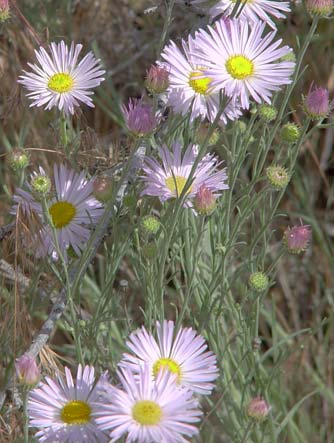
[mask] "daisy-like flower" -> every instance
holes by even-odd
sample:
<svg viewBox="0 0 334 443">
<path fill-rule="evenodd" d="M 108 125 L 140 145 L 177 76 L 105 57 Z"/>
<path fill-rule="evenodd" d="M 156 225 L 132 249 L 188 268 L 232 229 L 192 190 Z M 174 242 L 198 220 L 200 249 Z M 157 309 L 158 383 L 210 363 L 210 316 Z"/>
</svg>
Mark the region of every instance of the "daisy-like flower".
<svg viewBox="0 0 334 443">
<path fill-rule="evenodd" d="M 60 249 L 66 261 L 67 257 L 67 251 L 70 245 L 78 256 L 84 248 L 90 236 L 90 232 L 89 225 L 95 225 L 102 215 L 104 210 L 102 204 L 95 199 L 92 195 L 93 191 L 93 180 L 86 181 L 84 172 L 78 174 L 74 171 L 68 169 L 63 165 L 58 166 L 54 165 L 54 172 L 55 196 L 47 202 L 49 214 L 56 232 L 57 240 Z M 21 189 L 17 189 L 14 198 L 15 204 L 11 212 L 16 213 L 18 205 L 26 212 L 32 209 L 39 215 L 42 221 L 44 221 L 42 205 L 36 201 L 32 194 Z M 50 255 L 56 257 L 54 240 L 51 226 L 44 224 L 44 228 L 40 234 L 40 238 L 42 242 L 39 246 L 37 252 L 38 256 Z"/>
<path fill-rule="evenodd" d="M 198 434 L 198 430 L 194 424 L 199 421 L 202 413 L 198 408 L 198 401 L 194 399 L 190 390 L 177 386 L 174 375 L 161 370 L 154 381 L 147 366 L 139 368 L 138 379 L 127 367 L 118 373 L 123 389 L 109 386 L 110 399 L 102 408 L 96 420 L 101 430 L 110 430 L 110 443 L 116 442 L 126 434 L 126 443 L 188 443 L 184 436 L 189 437 Z"/>
<path fill-rule="evenodd" d="M 212 122 L 216 117 L 220 107 L 220 91 L 214 91 L 211 85 L 212 79 L 203 75 L 209 65 L 201 63 L 196 56 L 195 58 L 194 52 L 198 46 L 195 38 L 189 36 L 188 41 L 182 40 L 182 46 L 183 52 L 176 46 L 174 42 L 170 42 L 164 49 L 161 56 L 165 61 L 163 65 L 169 73 L 168 104 L 175 112 L 184 115 L 189 111 L 191 112 L 190 121 L 198 117 L 202 120 L 206 118 Z M 226 104 L 220 118 L 226 125 L 228 119 L 233 120 L 237 118 L 241 115 L 240 107 L 236 102 L 236 100 L 226 99 Z"/>
<path fill-rule="evenodd" d="M 151 157 L 147 157 L 142 170 L 147 174 L 143 178 L 146 185 L 141 195 L 157 196 L 162 202 L 172 198 L 178 198 L 184 189 L 194 164 L 197 157 L 196 146 L 190 144 L 182 158 L 181 155 L 182 150 L 180 144 L 177 142 L 172 145 L 172 152 L 165 146 L 159 149 L 162 165 Z M 217 196 L 219 191 L 228 189 L 228 185 L 224 182 L 227 180 L 226 169 L 216 170 L 220 164 L 217 158 L 211 154 L 207 154 L 198 164 L 193 175 L 191 184 L 186 193 L 185 206 L 189 207 L 193 206 L 191 201 L 203 184 Z"/>
<path fill-rule="evenodd" d="M 291 61 L 280 61 L 279 59 L 290 53 L 292 49 L 287 46 L 279 47 L 282 41 L 281 39 L 273 42 L 276 32 L 270 32 L 263 37 L 265 23 L 260 21 L 251 25 L 233 19 L 227 23 L 223 20 L 216 21 L 214 28 L 209 26 L 207 32 L 203 30 L 198 31 L 198 39 L 202 41 L 200 45 L 201 51 L 196 52 L 210 68 L 203 75 L 212 78 L 211 86 L 217 89 L 223 89 L 226 94 L 234 98 L 239 98 L 243 108 L 249 108 L 249 96 L 259 103 L 264 102 L 271 103 L 270 99 L 274 91 L 278 91 L 282 86 L 291 83 L 291 76 L 294 70 L 295 63 Z"/>
<path fill-rule="evenodd" d="M 281 18 L 285 18 L 285 13 L 290 11 L 289 1 L 259 0 L 241 0 L 242 2 L 239 6 L 237 14 L 238 19 L 242 20 L 246 20 L 253 23 L 260 19 L 268 24 L 271 28 L 276 29 L 276 24 L 271 20 L 270 16 L 280 19 Z M 224 16 L 230 16 L 236 4 L 236 0 L 218 0 L 213 6 L 209 7 L 208 13 L 213 18 L 224 13 Z M 191 3 L 195 5 L 208 4 L 208 0 L 192 0 Z"/>
<path fill-rule="evenodd" d="M 207 345 L 203 337 L 199 335 L 191 328 L 181 328 L 175 336 L 175 331 L 174 322 L 165 320 L 162 325 L 157 321 L 157 335 L 158 341 L 143 327 L 139 330 L 131 334 L 126 344 L 134 355 L 128 353 L 124 354 L 119 366 L 130 368 L 134 373 L 138 373 L 141 366 L 148 364 L 153 379 L 157 377 L 161 369 L 165 369 L 174 374 L 179 385 L 186 387 L 192 391 L 204 395 L 209 395 L 214 387 L 213 381 L 218 377 L 218 370 L 216 364 L 216 357 L 211 351 L 207 351 Z"/>
<path fill-rule="evenodd" d="M 96 414 L 105 403 L 99 392 L 99 380 L 95 385 L 94 368 L 86 365 L 84 370 L 80 364 L 78 367 L 76 380 L 74 383 L 70 370 L 65 367 L 66 382 L 58 374 L 54 380 L 46 376 L 45 382 L 40 383 L 38 387 L 30 391 L 28 401 L 28 413 L 30 426 L 40 430 L 36 433 L 36 437 L 40 442 L 51 443 L 99 443 L 108 442 L 109 438 L 103 431 L 99 429 L 95 420 Z"/>
<path fill-rule="evenodd" d="M 74 113 L 74 108 L 82 102 L 91 107 L 95 107 L 90 96 L 94 93 L 90 89 L 97 87 L 104 80 L 103 75 L 105 71 L 101 69 L 100 62 L 90 51 L 78 64 L 78 57 L 83 45 L 71 43 L 70 49 L 62 40 L 59 44 L 51 43 L 50 48 L 50 56 L 42 46 L 35 53 L 40 66 L 36 64 L 27 63 L 33 72 L 24 71 L 24 75 L 20 76 L 18 82 L 24 85 L 29 92 L 27 95 L 33 101 L 30 106 L 45 106 L 46 111 L 55 106 L 64 111 L 66 115 Z"/>
</svg>

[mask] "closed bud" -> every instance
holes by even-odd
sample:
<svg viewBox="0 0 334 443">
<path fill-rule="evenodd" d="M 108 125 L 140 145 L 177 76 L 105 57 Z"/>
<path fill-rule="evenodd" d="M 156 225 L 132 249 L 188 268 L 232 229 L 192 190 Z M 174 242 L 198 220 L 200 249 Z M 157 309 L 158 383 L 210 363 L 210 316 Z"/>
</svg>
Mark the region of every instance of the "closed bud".
<svg viewBox="0 0 334 443">
<path fill-rule="evenodd" d="M 251 288 L 257 292 L 261 292 L 267 289 L 269 282 L 267 275 L 262 272 L 255 272 L 250 275 L 249 280 L 249 284 Z"/>
<path fill-rule="evenodd" d="M 287 228 L 284 234 L 284 243 L 288 251 L 293 254 L 298 254 L 306 250 L 308 246 L 311 239 L 312 233 L 311 229 L 309 225 L 301 225 L 299 226 L 294 226 L 291 228 Z"/>
<path fill-rule="evenodd" d="M 290 178 L 290 177 L 287 171 L 284 167 L 276 165 L 275 165 L 268 167 L 266 170 L 266 174 L 268 181 L 273 188 L 277 190 L 279 190 L 283 189 L 288 185 Z"/>
<path fill-rule="evenodd" d="M 286 123 L 281 129 L 281 135 L 282 141 L 291 144 L 297 142 L 298 139 L 300 135 L 300 130 L 298 126 L 296 124 L 292 123 Z"/>
<path fill-rule="evenodd" d="M 113 193 L 113 185 L 112 181 L 109 177 L 103 176 L 96 178 L 93 183 L 93 194 L 96 199 L 101 202 L 104 203 L 108 202 L 111 198 Z"/>
<path fill-rule="evenodd" d="M 0 0 L 0 22 L 4 22 L 9 18 L 10 14 L 9 4 L 9 0 Z"/>
<path fill-rule="evenodd" d="M 20 357 L 16 359 L 15 363 L 15 367 L 18 378 L 21 383 L 28 386 L 33 386 L 37 384 L 40 378 L 40 372 L 36 362 L 34 358 L 29 354 L 26 353 Z"/>
<path fill-rule="evenodd" d="M 200 214 L 204 215 L 208 215 L 211 214 L 216 207 L 216 198 L 212 191 L 204 185 L 202 185 L 196 194 L 194 200 L 194 207 L 196 211 Z"/>
<path fill-rule="evenodd" d="M 150 242 L 143 246 L 143 255 L 149 260 L 155 259 L 158 255 L 158 249 L 155 243 L 154 242 Z"/>
<path fill-rule="evenodd" d="M 306 8 L 309 13 L 312 17 L 320 17 L 324 18 L 330 16 L 333 11 L 334 7 L 333 0 L 307 0 L 306 3 Z"/>
<path fill-rule="evenodd" d="M 264 122 L 268 123 L 275 120 L 276 119 L 278 114 L 278 110 L 273 106 L 264 104 L 265 105 L 261 105 L 258 112 L 260 117 Z"/>
<path fill-rule="evenodd" d="M 303 107 L 305 112 L 311 119 L 316 120 L 322 119 L 327 117 L 330 112 L 332 108 L 333 103 L 329 99 L 329 91 L 325 88 L 319 87 L 310 88 L 308 95 L 304 98 L 303 103 Z"/>
<path fill-rule="evenodd" d="M 123 113 L 127 127 L 132 134 L 138 137 L 142 137 L 151 134 L 157 127 L 159 123 L 159 118 L 155 114 L 153 108 L 151 104 L 147 103 L 142 99 L 132 99 L 130 98 L 127 106 L 122 106 Z"/>
<path fill-rule="evenodd" d="M 17 148 L 12 151 L 9 155 L 9 161 L 11 168 L 15 171 L 22 170 L 26 168 L 29 164 L 29 157 L 25 150 L 20 148 Z"/>
<path fill-rule="evenodd" d="M 269 414 L 271 408 L 265 400 L 261 397 L 256 397 L 251 400 L 247 406 L 246 411 L 248 416 L 253 419 L 260 422 L 264 420 Z"/>
<path fill-rule="evenodd" d="M 160 221 L 155 217 L 150 215 L 146 215 L 141 221 L 140 226 L 143 233 L 147 235 L 155 235 L 158 231 L 160 227 Z"/>
<path fill-rule="evenodd" d="M 147 72 L 146 80 L 145 81 L 145 85 L 149 92 L 153 94 L 159 94 L 166 91 L 169 85 L 169 74 L 167 70 L 162 67 L 156 65 L 152 65 Z"/>
</svg>

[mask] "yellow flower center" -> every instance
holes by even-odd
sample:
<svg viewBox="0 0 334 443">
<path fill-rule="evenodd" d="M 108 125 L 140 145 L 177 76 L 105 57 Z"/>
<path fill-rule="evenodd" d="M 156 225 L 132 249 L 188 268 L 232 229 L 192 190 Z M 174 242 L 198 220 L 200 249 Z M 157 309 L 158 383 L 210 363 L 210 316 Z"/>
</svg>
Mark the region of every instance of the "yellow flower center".
<svg viewBox="0 0 334 443">
<path fill-rule="evenodd" d="M 225 66 L 228 73 L 235 79 L 242 80 L 252 75 L 254 71 L 254 65 L 252 61 L 246 57 L 241 55 L 237 55 L 229 58 L 226 62 Z"/>
<path fill-rule="evenodd" d="M 61 419 L 64 423 L 72 425 L 78 425 L 85 424 L 89 422 L 91 418 L 91 410 L 90 406 L 86 403 L 78 400 L 74 400 L 67 403 L 62 409 L 60 413 Z"/>
<path fill-rule="evenodd" d="M 212 80 L 212 79 L 207 77 L 199 78 L 198 77 L 202 76 L 203 72 L 201 70 L 192 71 L 189 77 L 189 84 L 190 86 L 196 93 L 204 95 L 208 94 L 208 92 L 209 86 Z"/>
<path fill-rule="evenodd" d="M 142 425 L 147 426 L 151 426 L 159 424 L 161 420 L 162 416 L 162 410 L 160 406 L 156 403 L 152 401 L 148 400 L 143 400 L 137 402 L 132 409 L 132 415 L 135 421 Z"/>
<path fill-rule="evenodd" d="M 162 358 L 160 359 L 154 363 L 153 368 L 153 373 L 155 377 L 156 377 L 159 372 L 161 368 L 166 369 L 173 373 L 177 375 L 177 382 L 180 382 L 181 378 L 181 369 L 179 365 L 174 360 L 167 358 Z"/>
<path fill-rule="evenodd" d="M 180 196 L 184 188 L 187 181 L 187 178 L 180 176 L 176 176 L 172 175 L 172 176 L 165 179 L 165 183 L 167 187 L 172 193 L 176 192 L 177 196 Z M 191 191 L 191 185 L 186 192 L 188 195 Z"/>
<path fill-rule="evenodd" d="M 69 92 L 73 87 L 73 83 L 74 83 L 73 79 L 69 74 L 65 73 L 58 73 L 51 76 L 51 77 L 48 82 L 48 88 L 55 92 L 62 93 Z"/>
<path fill-rule="evenodd" d="M 58 229 L 62 228 L 66 226 L 71 222 L 74 217 L 76 213 L 76 209 L 74 205 L 66 201 L 60 201 L 53 204 L 49 209 L 49 213 L 52 219 L 54 226 Z"/>
</svg>

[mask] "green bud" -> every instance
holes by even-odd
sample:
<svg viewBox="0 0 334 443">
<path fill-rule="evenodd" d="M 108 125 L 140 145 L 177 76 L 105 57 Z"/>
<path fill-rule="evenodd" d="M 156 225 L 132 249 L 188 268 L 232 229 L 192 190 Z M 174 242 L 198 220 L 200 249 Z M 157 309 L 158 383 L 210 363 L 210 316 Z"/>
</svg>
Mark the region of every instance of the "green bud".
<svg viewBox="0 0 334 443">
<path fill-rule="evenodd" d="M 156 217 L 149 215 L 147 215 L 141 220 L 140 225 L 141 230 L 146 234 L 151 235 L 155 235 L 158 231 L 160 227 L 160 222 Z"/>
<path fill-rule="evenodd" d="M 9 156 L 9 161 L 11 168 L 15 171 L 22 170 L 26 168 L 29 164 L 29 157 L 25 150 L 20 148 L 17 148 L 12 151 Z"/>
<path fill-rule="evenodd" d="M 290 179 L 289 175 L 287 171 L 284 167 L 276 165 L 275 165 L 268 167 L 266 170 L 266 174 L 268 181 L 273 188 L 277 190 L 280 190 L 285 188 L 288 184 Z"/>
<path fill-rule="evenodd" d="M 143 246 L 143 255 L 149 260 L 155 259 L 158 255 L 158 250 L 156 244 L 153 242 L 151 242 Z"/>
<path fill-rule="evenodd" d="M 265 273 L 259 272 L 255 272 L 250 275 L 249 280 L 249 284 L 251 288 L 257 292 L 261 292 L 265 290 L 268 286 L 269 282 L 268 278 Z"/>
<path fill-rule="evenodd" d="M 36 193 L 44 195 L 50 192 L 51 186 L 51 181 L 49 177 L 45 175 L 41 174 L 38 174 L 33 177 L 31 181 L 31 186 L 32 188 Z"/>
<path fill-rule="evenodd" d="M 282 141 L 283 141 L 290 144 L 295 143 L 298 139 L 300 135 L 300 130 L 298 126 L 296 124 L 292 123 L 286 123 L 281 129 L 281 135 Z"/>
<path fill-rule="evenodd" d="M 261 105 L 259 109 L 259 115 L 262 120 L 267 123 L 268 123 L 275 120 L 277 117 L 278 112 L 276 108 L 274 106 L 268 105 Z"/>
</svg>

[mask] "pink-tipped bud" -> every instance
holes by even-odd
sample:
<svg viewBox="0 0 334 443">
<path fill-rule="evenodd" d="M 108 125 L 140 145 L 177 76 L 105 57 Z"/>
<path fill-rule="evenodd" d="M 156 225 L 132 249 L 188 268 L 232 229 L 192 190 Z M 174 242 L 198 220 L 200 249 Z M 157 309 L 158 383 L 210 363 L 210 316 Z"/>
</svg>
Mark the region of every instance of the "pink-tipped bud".
<svg viewBox="0 0 334 443">
<path fill-rule="evenodd" d="M 329 93 L 326 88 L 318 87 L 311 87 L 308 94 L 304 100 L 304 109 L 307 115 L 314 120 L 318 120 L 327 117 L 332 108 L 333 103 L 329 99 Z"/>
<path fill-rule="evenodd" d="M 111 199 L 113 192 L 113 184 L 111 179 L 110 178 L 101 176 L 96 178 L 93 183 L 93 194 L 95 198 L 99 201 L 103 203 L 105 203 Z"/>
<path fill-rule="evenodd" d="M 307 0 L 306 3 L 306 8 L 308 12 L 309 12 L 311 16 L 322 17 L 328 17 L 333 11 L 334 5 L 333 0 Z"/>
<path fill-rule="evenodd" d="M 19 381 L 23 384 L 29 386 L 33 386 L 39 381 L 40 377 L 40 372 L 36 362 L 34 358 L 27 353 L 16 359 L 15 364 L 16 371 Z"/>
<path fill-rule="evenodd" d="M 159 94 L 163 92 L 168 88 L 169 84 L 169 75 L 168 71 L 164 68 L 156 65 L 152 65 L 147 72 L 145 83 L 146 88 L 153 94 Z"/>
<path fill-rule="evenodd" d="M 130 97 L 127 107 L 123 106 L 122 109 L 128 129 L 136 136 L 142 137 L 151 133 L 155 130 L 158 125 L 159 121 L 158 117 L 154 114 L 153 107 L 149 104 L 144 102 L 143 99 L 131 99 Z"/>
<path fill-rule="evenodd" d="M 287 249 L 290 253 L 294 254 L 298 254 L 306 250 L 308 246 L 311 239 L 312 233 L 311 229 L 309 225 L 302 225 L 298 226 L 293 226 L 292 228 L 288 228 L 284 233 L 284 242 Z"/>
<path fill-rule="evenodd" d="M 9 4 L 9 0 L 0 0 L 0 22 L 4 22 L 5 21 L 9 18 L 10 14 Z"/>
<path fill-rule="evenodd" d="M 261 397 L 254 397 L 249 403 L 246 410 L 249 417 L 257 421 L 263 421 L 268 415 L 271 409 L 271 408 L 265 400 Z"/>
<path fill-rule="evenodd" d="M 202 185 L 196 194 L 194 200 L 194 207 L 196 211 L 200 214 L 205 215 L 209 215 L 215 209 L 216 205 L 216 198 L 215 196 L 210 189 L 209 189 L 204 185 Z"/>
</svg>

